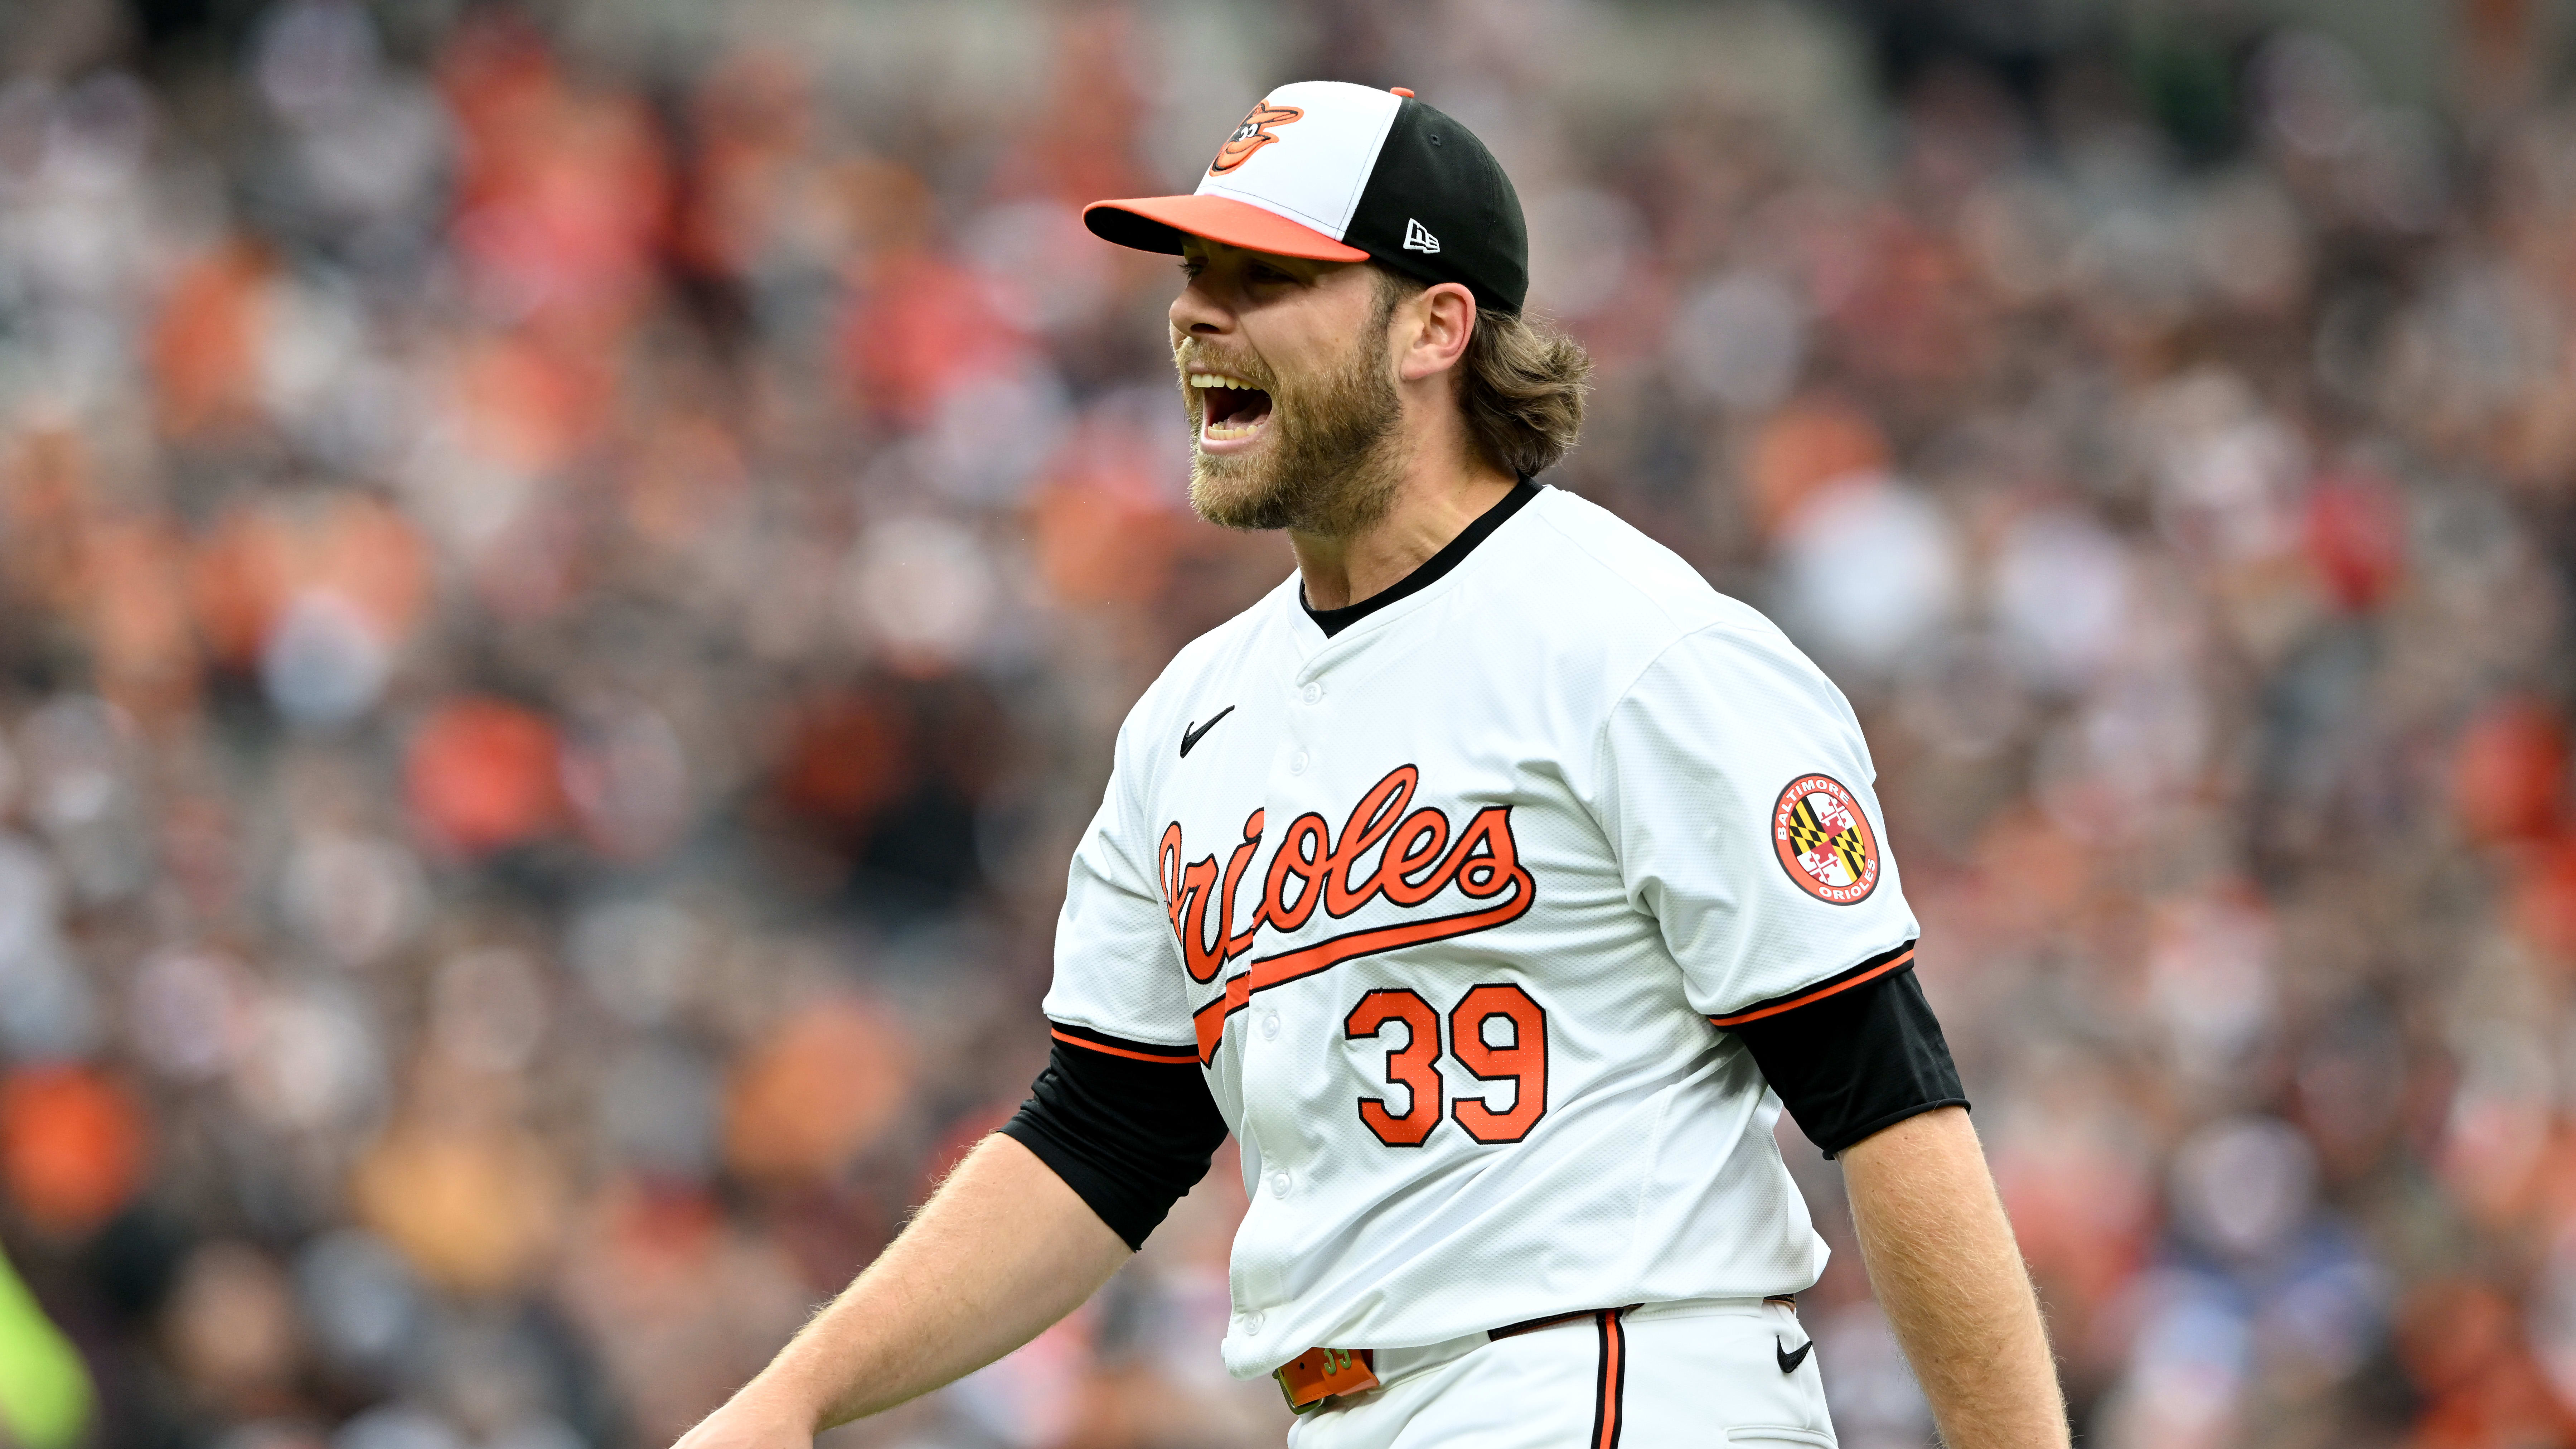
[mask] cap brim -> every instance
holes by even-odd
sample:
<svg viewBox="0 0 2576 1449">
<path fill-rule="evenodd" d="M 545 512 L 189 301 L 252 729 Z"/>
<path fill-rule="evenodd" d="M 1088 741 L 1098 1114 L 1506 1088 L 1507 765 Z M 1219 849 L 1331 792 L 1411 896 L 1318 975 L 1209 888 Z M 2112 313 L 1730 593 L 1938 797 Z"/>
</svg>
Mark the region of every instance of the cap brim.
<svg viewBox="0 0 2576 1449">
<path fill-rule="evenodd" d="M 1263 208 L 1227 197 L 1208 195 L 1185 195 L 1094 202 L 1084 208 L 1083 221 L 1093 233 L 1117 245 L 1153 252 L 1179 254 L 1185 236 L 1193 236 L 1268 254 L 1341 262 L 1366 261 L 1370 254 Z"/>
</svg>

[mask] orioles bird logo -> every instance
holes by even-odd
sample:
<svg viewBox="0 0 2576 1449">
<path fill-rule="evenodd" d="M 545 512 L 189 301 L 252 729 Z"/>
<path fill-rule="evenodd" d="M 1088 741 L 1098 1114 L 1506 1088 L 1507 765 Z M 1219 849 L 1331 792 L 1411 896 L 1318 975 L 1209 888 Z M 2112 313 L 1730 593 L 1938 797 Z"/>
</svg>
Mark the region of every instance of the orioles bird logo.
<svg viewBox="0 0 2576 1449">
<path fill-rule="evenodd" d="M 1280 139 L 1268 129 L 1293 122 L 1303 117 L 1303 109 L 1291 106 L 1275 106 L 1265 99 L 1248 113 L 1244 120 L 1221 146 L 1210 168 L 1210 174 L 1225 174 L 1237 169 L 1261 148 Z"/>
</svg>

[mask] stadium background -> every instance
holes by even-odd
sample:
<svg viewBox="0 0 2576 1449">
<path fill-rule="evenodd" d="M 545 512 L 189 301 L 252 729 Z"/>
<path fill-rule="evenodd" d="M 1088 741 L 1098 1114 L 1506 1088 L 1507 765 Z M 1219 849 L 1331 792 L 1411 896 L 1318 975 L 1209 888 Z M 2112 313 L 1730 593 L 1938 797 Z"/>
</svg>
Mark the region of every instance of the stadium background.
<svg viewBox="0 0 2576 1449">
<path fill-rule="evenodd" d="M 1941 1008 L 2094 1444 L 2499 1448 L 2576 1443 L 2576 832 L 2569 808 L 2567 591 L 2576 551 L 2576 123 L 2567 7 L 2530 1 L 1286 5 L 380 0 L 44 0 L 0 9 L 0 1241 L 97 1383 L 89 1443 L 232 1449 L 651 1449 L 718 1400 L 887 1237 L 944 1163 L 1013 1108 L 1046 1050 L 1035 1013 L 1068 843 L 1097 798 L 1119 716 L 1174 649 L 1283 575 L 1283 547 L 1198 526 L 1180 504 L 1186 446 L 1159 337 L 1173 272 L 1083 234 L 1078 202 L 1181 188 L 1263 85 L 1316 75 L 1411 87 L 1479 130 L 1515 175 L 1533 226 L 1536 294 L 1602 361 L 1587 442 L 1549 481 L 1606 503 L 1781 620 L 1845 686 L 1869 728 Z M 1286 1421 L 1272 1388 L 1224 1380 L 1214 1355 L 1237 1187 L 1224 1162 L 1090 1311 L 962 1387 L 829 1442 L 967 1449 L 1276 1444 Z M 1926 1445 L 1926 1416 L 1870 1304 L 1829 1166 L 1783 1127 L 1837 1262 L 1804 1306 L 1852 1449 Z M 22 1383 L 0 1417 L 39 1449 L 64 1443 Z"/>
</svg>

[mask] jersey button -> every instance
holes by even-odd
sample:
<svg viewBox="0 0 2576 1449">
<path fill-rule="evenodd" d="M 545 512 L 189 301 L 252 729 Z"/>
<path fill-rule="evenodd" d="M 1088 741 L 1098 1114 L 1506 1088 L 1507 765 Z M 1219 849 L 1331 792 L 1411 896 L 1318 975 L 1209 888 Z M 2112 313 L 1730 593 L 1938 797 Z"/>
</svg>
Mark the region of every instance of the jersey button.
<svg viewBox="0 0 2576 1449">
<path fill-rule="evenodd" d="M 1289 1174 L 1284 1169 L 1272 1173 L 1269 1179 L 1269 1186 L 1273 1196 L 1283 1198 L 1289 1195 L 1293 1183 Z"/>
<path fill-rule="evenodd" d="M 1240 1321 L 1244 1331 L 1250 1334 L 1258 1334 L 1263 1327 L 1264 1317 L 1259 1311 L 1251 1311 L 1242 1315 Z"/>
<path fill-rule="evenodd" d="M 1261 1033 L 1266 1038 L 1277 1038 L 1281 1029 L 1281 1020 L 1276 1010 L 1265 1013 L 1261 1021 Z"/>
<path fill-rule="evenodd" d="M 1323 688 L 1319 682 L 1310 682 L 1304 686 L 1300 696 L 1306 704 L 1313 705 L 1320 701 L 1323 694 Z"/>
<path fill-rule="evenodd" d="M 1309 758 L 1306 752 L 1299 751 L 1290 758 L 1289 767 L 1291 774 L 1303 774 L 1308 766 Z"/>
</svg>

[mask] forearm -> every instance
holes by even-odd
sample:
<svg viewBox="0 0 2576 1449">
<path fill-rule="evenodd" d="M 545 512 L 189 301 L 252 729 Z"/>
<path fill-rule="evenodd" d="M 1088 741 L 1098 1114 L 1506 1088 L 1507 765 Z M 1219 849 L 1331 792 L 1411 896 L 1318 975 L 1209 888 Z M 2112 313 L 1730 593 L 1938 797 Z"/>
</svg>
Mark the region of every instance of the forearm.
<svg viewBox="0 0 2576 1449">
<path fill-rule="evenodd" d="M 946 1181 L 892 1245 L 784 1348 L 737 1399 L 759 1400 L 793 1418 L 810 1414 L 814 1431 L 874 1413 L 951 1382 L 1020 1346 L 1083 1303 L 1130 1255 L 1128 1248 L 1066 1184 L 1018 1142 L 996 1134 L 985 1139 Z"/>
<path fill-rule="evenodd" d="M 1944 1443 L 1952 1449 L 2056 1449 L 2069 1443 L 2065 1410 L 2038 1305 L 1977 1139 L 1963 1109 L 1945 1108 L 1907 1119 L 1844 1150 L 1841 1157 L 1861 1249 L 1876 1295 L 1932 1407 Z"/>
</svg>

